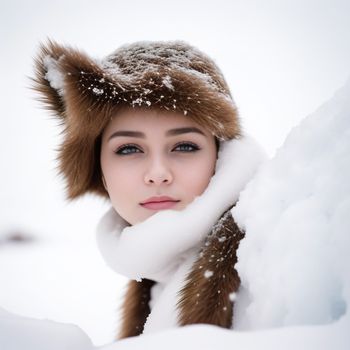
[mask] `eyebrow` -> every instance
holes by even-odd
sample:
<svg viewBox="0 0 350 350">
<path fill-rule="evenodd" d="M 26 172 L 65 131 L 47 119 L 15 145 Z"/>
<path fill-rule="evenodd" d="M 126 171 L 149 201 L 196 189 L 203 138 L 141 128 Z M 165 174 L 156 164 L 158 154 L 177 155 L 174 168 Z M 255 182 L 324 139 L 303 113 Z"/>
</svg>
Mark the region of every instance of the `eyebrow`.
<svg viewBox="0 0 350 350">
<path fill-rule="evenodd" d="M 199 129 L 195 127 L 181 127 L 183 128 L 179 128 L 171 129 L 166 132 L 166 136 L 174 136 L 189 133 L 197 133 L 205 136 L 205 134 Z M 146 136 L 143 132 L 127 130 L 120 130 L 122 131 L 118 131 L 114 132 L 109 138 L 108 141 L 115 137 L 125 136 L 129 137 L 146 138 Z"/>
</svg>

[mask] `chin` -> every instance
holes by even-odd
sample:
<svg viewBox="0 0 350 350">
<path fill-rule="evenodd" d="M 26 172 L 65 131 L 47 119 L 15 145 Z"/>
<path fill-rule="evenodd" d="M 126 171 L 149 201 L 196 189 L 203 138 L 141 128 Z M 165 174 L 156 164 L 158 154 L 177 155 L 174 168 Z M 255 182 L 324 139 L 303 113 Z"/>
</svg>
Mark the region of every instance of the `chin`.
<svg viewBox="0 0 350 350">
<path fill-rule="evenodd" d="M 140 215 L 140 216 L 129 221 L 131 224 L 132 225 L 138 224 L 143 222 L 152 216 L 157 213 L 157 211 L 153 213 L 148 213 L 145 215 Z"/>
</svg>

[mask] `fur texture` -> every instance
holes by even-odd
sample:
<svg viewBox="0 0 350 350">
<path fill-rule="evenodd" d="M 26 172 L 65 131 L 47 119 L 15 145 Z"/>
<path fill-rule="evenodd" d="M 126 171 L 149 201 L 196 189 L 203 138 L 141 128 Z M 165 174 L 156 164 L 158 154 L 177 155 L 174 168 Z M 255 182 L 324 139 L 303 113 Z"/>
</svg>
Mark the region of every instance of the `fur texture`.
<svg viewBox="0 0 350 350">
<path fill-rule="evenodd" d="M 140 334 L 143 332 L 144 326 L 146 319 L 150 312 L 149 302 L 151 289 L 155 282 L 147 279 L 144 279 L 140 282 L 133 280 L 129 282 L 127 287 L 127 291 L 124 297 L 124 303 L 122 309 L 121 328 L 118 337 L 120 339 L 135 336 Z"/>
<path fill-rule="evenodd" d="M 90 191 L 108 197 L 102 182 L 99 158 L 101 132 L 122 107 L 145 108 L 157 108 L 170 113 L 174 111 L 187 115 L 195 121 L 212 132 L 214 136 L 220 140 L 227 140 L 240 136 L 240 129 L 237 111 L 228 87 L 219 69 L 211 59 L 198 50 L 183 42 L 140 42 L 121 47 L 101 61 L 93 60 L 81 51 L 49 41 L 46 45 L 42 45 L 36 61 L 36 73 L 33 87 L 40 95 L 40 99 L 53 114 L 58 117 L 63 126 L 64 140 L 58 151 L 59 170 L 66 179 L 68 198 L 73 199 Z"/>
<path fill-rule="evenodd" d="M 178 322 L 180 326 L 202 323 L 215 325 L 226 328 L 232 328 L 234 298 L 240 284 L 238 273 L 234 267 L 237 261 L 236 253 L 240 240 L 244 237 L 244 233 L 240 230 L 232 217 L 229 209 L 221 218 L 209 234 L 186 280 L 183 288 L 179 291 L 178 314 Z M 124 299 L 122 326 L 118 339 L 142 334 L 143 328 L 150 310 L 148 306 L 150 299 L 150 292 L 154 282 L 147 280 L 142 280 L 141 282 L 131 281 Z M 148 309 L 145 308 L 146 301 Z"/>
<path fill-rule="evenodd" d="M 234 267 L 237 261 L 236 251 L 240 241 L 244 236 L 242 232 L 234 221 L 229 210 L 219 221 L 208 236 L 196 262 L 187 278 L 185 286 L 180 292 L 180 300 L 178 306 L 180 311 L 179 316 L 179 325 L 186 325 L 198 323 L 203 323 L 215 325 L 227 328 L 232 327 L 233 307 L 234 296 L 237 291 L 240 284 L 240 280 L 237 272 Z"/>
</svg>

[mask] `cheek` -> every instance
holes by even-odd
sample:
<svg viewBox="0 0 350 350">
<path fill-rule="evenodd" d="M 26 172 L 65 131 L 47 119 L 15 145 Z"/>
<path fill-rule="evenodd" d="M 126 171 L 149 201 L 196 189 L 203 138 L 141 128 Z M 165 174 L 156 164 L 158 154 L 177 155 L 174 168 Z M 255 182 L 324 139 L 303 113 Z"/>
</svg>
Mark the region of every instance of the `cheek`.
<svg viewBox="0 0 350 350">
<path fill-rule="evenodd" d="M 128 195 L 132 195 L 132 191 L 135 186 L 136 179 L 135 178 L 136 173 L 131 170 L 133 169 L 129 169 L 118 164 L 112 167 L 108 167 L 104 173 L 105 178 L 110 198 L 112 199 L 122 200 L 122 198 Z"/>
<path fill-rule="evenodd" d="M 131 224 L 135 223 L 140 220 L 135 214 L 135 203 L 137 203 L 138 186 L 134 186 L 139 180 L 136 178 L 140 171 L 135 171 L 134 167 L 127 166 L 126 161 L 119 161 L 112 156 L 111 158 L 101 156 L 101 166 L 107 187 L 107 191 L 112 205 L 118 214 L 125 220 Z"/>
<path fill-rule="evenodd" d="M 208 158 L 200 159 L 195 162 L 193 162 L 188 166 L 184 167 L 178 171 L 178 176 L 181 178 L 182 186 L 186 189 L 186 193 L 192 198 L 200 195 L 204 192 L 208 185 L 214 173 L 215 169 L 216 160 L 216 156 L 211 156 Z"/>
</svg>

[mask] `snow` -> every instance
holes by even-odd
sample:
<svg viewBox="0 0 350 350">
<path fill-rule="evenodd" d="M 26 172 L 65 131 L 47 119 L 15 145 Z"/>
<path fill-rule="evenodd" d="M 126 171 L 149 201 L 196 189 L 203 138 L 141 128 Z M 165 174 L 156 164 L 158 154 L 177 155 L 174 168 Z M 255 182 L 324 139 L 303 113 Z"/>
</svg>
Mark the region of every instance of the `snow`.
<svg viewBox="0 0 350 350">
<path fill-rule="evenodd" d="M 163 85 L 167 87 L 170 90 L 174 90 L 174 88 L 172 84 L 171 77 L 167 75 L 167 76 L 164 77 L 162 81 Z"/>
<path fill-rule="evenodd" d="M 60 70 L 58 66 L 58 62 L 50 56 L 46 56 L 43 60 L 44 65 L 47 70 L 45 77 L 49 82 L 52 88 L 56 89 L 60 95 L 63 95 L 64 91 L 64 76 Z"/>
<path fill-rule="evenodd" d="M 84 332 L 74 325 L 64 324 L 54 322 L 46 320 L 34 320 L 29 318 L 21 317 L 11 314 L 0 308 L 0 349 L 5 350 L 19 350 L 23 349 L 34 350 L 84 350 L 93 349 L 91 341 Z"/>
<path fill-rule="evenodd" d="M 206 270 L 204 273 L 204 277 L 207 278 L 209 278 L 213 276 L 213 271 L 209 270 Z"/>
<path fill-rule="evenodd" d="M 239 202 L 232 212 L 236 220 L 246 231 L 246 236 L 239 248 L 237 269 L 242 279 L 242 291 L 237 303 L 248 301 L 235 320 L 237 326 L 242 329 L 251 329 L 308 324 L 323 324 L 337 320 L 343 316 L 350 304 L 350 256 L 346 251 L 350 244 L 349 228 L 350 224 L 350 81 L 332 99 L 307 118 L 297 127 L 293 129 L 282 147 L 273 159 L 262 167 L 258 174 L 241 195 Z"/>
<path fill-rule="evenodd" d="M 209 350 L 213 349 L 228 350 L 236 349 L 243 350 L 280 349 L 288 350 L 305 349 L 316 349 L 320 350 L 331 349 L 344 350 L 348 349 L 349 341 L 349 337 L 344 336 L 347 330 L 346 325 L 343 323 L 325 327 L 293 327 L 285 329 L 276 329 L 263 332 L 235 332 L 211 326 L 202 325 L 188 326 L 181 329 L 171 330 L 157 334 L 127 340 L 105 347 L 104 350 L 141 349 L 167 349 L 171 350 L 186 349 L 198 349 Z"/>
<path fill-rule="evenodd" d="M 312 349 L 325 350 L 333 349 L 342 350 L 348 350 L 350 339 L 348 333 L 348 324 L 343 320 L 327 326 L 317 326 L 292 327 L 251 332 L 235 332 L 212 326 L 204 325 L 195 325 L 166 331 L 155 334 L 138 337 L 130 338 L 101 347 L 93 347 L 87 337 L 76 326 L 59 324 L 49 321 L 40 321 L 17 317 L 0 310 L 0 348 L 6 350 L 17 350 L 21 349 L 34 350 L 97 350 L 125 350 L 164 349 L 174 350 L 196 348 L 207 350 L 215 348 L 223 350 L 231 350 L 233 346 L 240 350 L 281 349 L 288 350 L 303 349 L 308 350 Z"/>
<path fill-rule="evenodd" d="M 236 302 L 237 297 L 237 293 L 233 292 L 229 294 L 229 297 L 230 301 L 234 302 L 235 300 Z"/>
<path fill-rule="evenodd" d="M 161 41 L 163 42 L 145 41 L 136 42 L 129 44 L 125 44 L 111 54 L 96 63 L 100 68 L 113 78 L 123 81 L 126 85 L 133 84 L 139 80 L 141 76 L 146 75 L 151 72 L 161 76 L 161 84 L 171 91 L 175 90 L 173 83 L 176 79 L 176 76 L 171 76 L 171 72 L 182 72 L 185 76 L 195 78 L 210 91 L 217 91 L 224 98 L 231 103 L 233 103 L 231 96 L 221 87 L 219 83 L 214 81 L 210 75 L 201 71 L 201 66 L 208 64 L 202 60 L 211 60 L 203 53 L 193 46 L 189 47 L 185 41 L 175 40 L 173 41 Z M 171 107 L 176 110 L 176 99 Z M 151 78 L 149 84 L 156 84 Z M 159 66 L 166 72 L 160 72 Z M 143 88 L 139 87 L 134 91 L 136 91 Z M 141 97 L 138 101 L 143 102 Z"/>
<path fill-rule="evenodd" d="M 96 87 L 95 86 L 92 90 L 95 95 L 101 95 L 105 92 L 104 91 L 103 89 L 100 89 Z"/>
<path fill-rule="evenodd" d="M 45 232 L 41 234 L 33 230 L 31 236 L 27 235 L 24 241 L 0 240 L 0 306 L 15 314 L 36 319 L 49 319 L 53 321 L 78 325 L 93 341 L 98 346 L 114 339 L 117 326 L 118 306 L 122 296 L 125 279 L 109 270 L 105 265 L 97 249 L 93 229 L 95 225 L 94 215 L 100 216 L 106 208 L 102 207 L 95 215 L 92 211 L 81 227 L 73 229 L 71 236 L 62 231 L 54 231 L 55 237 L 52 232 Z M 71 222 L 77 212 L 72 205 L 70 210 L 74 216 L 62 216 L 57 214 L 57 222 Z M 88 231 L 89 226 L 93 226 L 91 235 Z M 2 330 L 0 325 L 0 338 Z"/>
</svg>

